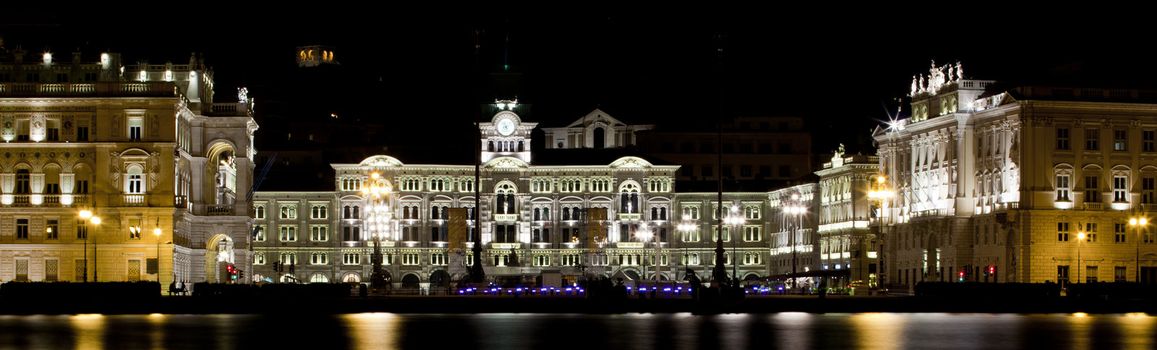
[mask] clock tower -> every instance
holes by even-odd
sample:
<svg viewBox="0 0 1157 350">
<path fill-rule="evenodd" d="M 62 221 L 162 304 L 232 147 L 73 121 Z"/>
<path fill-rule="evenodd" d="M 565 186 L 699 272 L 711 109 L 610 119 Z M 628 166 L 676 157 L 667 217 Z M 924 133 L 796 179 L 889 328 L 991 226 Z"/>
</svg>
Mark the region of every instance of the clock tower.
<svg viewBox="0 0 1157 350">
<path fill-rule="evenodd" d="M 498 112 L 493 116 L 491 121 L 480 123 L 479 127 L 481 132 L 481 160 L 483 164 L 495 158 L 507 156 L 517 158 L 527 163 L 531 162 L 531 131 L 536 127 L 537 123 L 523 123 L 516 112 L 520 107 L 517 100 L 497 100 L 496 105 Z"/>
</svg>

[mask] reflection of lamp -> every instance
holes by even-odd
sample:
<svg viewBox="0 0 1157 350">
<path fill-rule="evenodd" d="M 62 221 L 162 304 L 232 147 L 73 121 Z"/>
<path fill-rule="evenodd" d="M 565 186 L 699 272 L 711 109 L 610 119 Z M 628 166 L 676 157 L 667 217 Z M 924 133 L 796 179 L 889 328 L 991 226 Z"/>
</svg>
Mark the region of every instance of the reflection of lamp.
<svg viewBox="0 0 1157 350">
<path fill-rule="evenodd" d="M 1137 238 L 1135 254 L 1135 282 L 1140 284 L 1139 271 L 1139 245 L 1142 238 L 1141 235 L 1141 231 L 1143 226 L 1147 226 L 1149 220 L 1145 217 L 1134 216 L 1136 217 L 1130 217 L 1129 222 L 1128 220 L 1129 225 L 1135 228 L 1137 232 Z"/>
</svg>

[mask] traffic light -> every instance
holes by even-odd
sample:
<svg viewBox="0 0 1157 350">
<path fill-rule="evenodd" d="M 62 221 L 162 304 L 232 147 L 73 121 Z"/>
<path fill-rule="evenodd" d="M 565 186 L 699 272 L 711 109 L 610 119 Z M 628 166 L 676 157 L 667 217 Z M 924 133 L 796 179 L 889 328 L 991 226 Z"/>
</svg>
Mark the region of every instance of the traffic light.
<svg viewBox="0 0 1157 350">
<path fill-rule="evenodd" d="M 958 273 L 958 277 L 960 282 L 963 282 L 965 278 L 965 272 L 963 271 L 959 271 Z"/>
<path fill-rule="evenodd" d="M 238 274 L 238 278 L 243 280 L 245 276 L 244 271 L 239 269 L 237 269 Z"/>
<path fill-rule="evenodd" d="M 229 275 L 229 279 L 232 280 L 237 280 L 238 278 L 238 274 L 239 270 L 232 264 L 228 264 L 226 268 L 227 271 Z"/>
<path fill-rule="evenodd" d="M 281 271 L 280 267 L 280 263 L 276 261 L 274 261 L 273 264 L 273 270 L 279 272 Z"/>
</svg>

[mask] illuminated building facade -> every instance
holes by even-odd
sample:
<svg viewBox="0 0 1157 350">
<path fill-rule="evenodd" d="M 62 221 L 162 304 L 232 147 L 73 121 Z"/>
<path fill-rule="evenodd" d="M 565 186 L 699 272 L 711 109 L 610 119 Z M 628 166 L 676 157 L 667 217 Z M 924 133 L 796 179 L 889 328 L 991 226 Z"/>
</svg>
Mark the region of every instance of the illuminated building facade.
<svg viewBox="0 0 1157 350">
<path fill-rule="evenodd" d="M 334 164 L 334 192 L 256 192 L 254 203 L 259 235 L 255 241 L 255 279 L 268 282 L 367 282 L 372 268 L 370 261 L 375 237 L 380 239 L 384 267 L 393 288 L 441 290 L 465 277 L 472 262 L 473 234 L 481 234 L 485 274 L 498 281 L 532 284 L 537 277 L 557 273 L 566 281 L 575 281 L 584 274 L 621 278 L 626 282 L 683 280 L 688 268 L 706 279 L 714 262 L 716 193 L 675 193 L 676 165 L 658 165 L 620 151 L 598 163 L 569 165 L 593 154 L 593 150 L 546 150 L 532 157 L 530 136 L 536 124 L 521 120 L 514 101 L 501 101 L 490 122 L 479 123 L 481 139 L 481 184 L 475 184 L 474 165 L 408 164 L 386 155 L 372 156 L 357 164 Z M 732 205 L 745 222 L 735 225 L 724 224 L 728 269 L 742 278 L 755 279 L 767 276 L 767 192 L 725 193 L 725 215 L 731 215 Z M 380 177 L 388 189 L 384 213 L 372 207 L 366 186 Z M 479 186 L 481 210 L 475 210 L 475 186 Z M 474 228 L 475 214 L 481 214 L 481 229 Z"/>
<path fill-rule="evenodd" d="M 192 281 L 221 281 L 228 265 L 248 261 L 249 203 L 246 195 L 252 180 L 253 133 L 257 126 L 251 118 L 252 102 L 241 89 L 238 102 L 213 103 L 213 74 L 197 56 L 185 64 L 123 64 L 120 53 L 101 53 L 94 63 L 81 53 L 73 53 L 69 61 L 54 58 L 52 52 L 32 55 L 18 49 L 0 60 L 0 171 L 0 281 L 125 281 L 158 280 L 165 286 L 174 279 Z"/>
<path fill-rule="evenodd" d="M 1157 105 L 1152 91 L 1041 86 L 1023 86 L 985 91 L 991 81 L 963 79 L 960 65 L 933 68 L 929 77 L 914 77 L 911 90 L 912 115 L 875 132 L 881 168 L 896 196 L 884 201 L 878 223 L 884 238 L 887 284 L 910 287 L 919 281 L 1046 282 L 1138 281 L 1150 283 L 1157 279 L 1157 252 L 1149 222 L 1157 171 Z"/>
</svg>

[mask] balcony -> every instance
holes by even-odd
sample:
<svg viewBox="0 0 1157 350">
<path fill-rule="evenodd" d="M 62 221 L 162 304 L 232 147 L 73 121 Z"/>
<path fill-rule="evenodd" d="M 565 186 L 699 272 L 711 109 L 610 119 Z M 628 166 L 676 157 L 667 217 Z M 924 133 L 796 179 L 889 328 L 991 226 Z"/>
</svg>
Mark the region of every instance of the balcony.
<svg viewBox="0 0 1157 350">
<path fill-rule="evenodd" d="M 146 195 L 142 194 L 127 194 L 122 196 L 122 206 L 146 206 L 147 202 Z"/>
<path fill-rule="evenodd" d="M 639 213 L 618 213 L 618 217 L 620 221 L 637 221 L 641 219 L 641 214 Z"/>
<path fill-rule="evenodd" d="M 229 216 L 233 215 L 234 207 L 233 205 L 211 205 L 207 207 L 206 212 L 207 216 Z"/>
<path fill-rule="evenodd" d="M 514 222 L 518 221 L 518 214 L 496 214 L 494 215 L 495 219 L 494 220 L 498 222 Z"/>
<path fill-rule="evenodd" d="M 1103 203 L 1099 202 L 1086 202 L 1084 203 L 1083 204 L 1083 209 L 1086 210 L 1103 210 Z"/>
<path fill-rule="evenodd" d="M 504 250 L 519 249 L 521 245 L 520 243 L 491 243 L 491 249 L 498 250 Z"/>
<path fill-rule="evenodd" d="M 618 242 L 615 244 L 616 248 L 631 249 L 641 249 L 645 247 L 643 242 Z"/>
<path fill-rule="evenodd" d="M 0 97 L 33 97 L 52 96 L 73 97 L 77 96 L 90 97 L 142 96 L 157 97 L 173 97 L 178 95 L 174 84 L 170 82 L 99 82 L 95 83 L 0 83 Z"/>
</svg>

